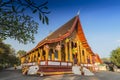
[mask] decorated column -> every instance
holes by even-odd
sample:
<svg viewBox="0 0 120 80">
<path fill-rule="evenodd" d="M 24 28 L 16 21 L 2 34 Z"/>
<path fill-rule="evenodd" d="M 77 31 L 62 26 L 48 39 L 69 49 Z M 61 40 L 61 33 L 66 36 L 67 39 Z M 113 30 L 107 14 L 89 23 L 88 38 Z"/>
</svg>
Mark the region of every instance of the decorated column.
<svg viewBox="0 0 120 80">
<path fill-rule="evenodd" d="M 92 56 L 89 52 L 90 56 L 90 64 L 92 64 Z"/>
<path fill-rule="evenodd" d="M 30 52 L 30 62 L 32 62 L 32 54 Z"/>
<path fill-rule="evenodd" d="M 82 51 L 83 49 L 81 41 L 80 44 L 80 64 L 83 63 L 82 58 Z"/>
<path fill-rule="evenodd" d="M 38 50 L 40 54 L 40 60 L 42 60 L 42 55 L 43 57 L 42 53 L 42 49 L 38 49 Z"/>
<path fill-rule="evenodd" d="M 69 47 L 70 59 L 71 63 L 73 61 L 72 52 L 71 40 L 69 43 Z"/>
<path fill-rule="evenodd" d="M 55 58 L 54 53 L 52 53 L 52 59 L 54 62 Z"/>
<path fill-rule="evenodd" d="M 68 61 L 68 44 L 69 40 L 68 37 L 65 41 L 65 61 Z"/>
<path fill-rule="evenodd" d="M 84 50 L 84 58 L 86 64 L 87 62 L 87 52 L 85 48 Z"/>
<path fill-rule="evenodd" d="M 38 51 L 35 51 L 36 57 L 36 61 L 38 61 Z"/>
<path fill-rule="evenodd" d="M 57 43 L 56 49 L 58 52 L 58 60 L 61 61 L 61 46 L 58 44 Z"/>
<path fill-rule="evenodd" d="M 84 62 L 86 65 L 87 61 L 87 57 L 86 59 L 87 53 L 86 49 L 84 49 Z"/>
<path fill-rule="evenodd" d="M 22 65 L 25 61 L 25 57 L 22 57 L 21 59 L 21 63 Z"/>
<path fill-rule="evenodd" d="M 30 53 L 28 56 L 28 62 L 30 62 Z"/>
<path fill-rule="evenodd" d="M 33 53 L 31 51 L 31 62 L 33 62 Z"/>
<path fill-rule="evenodd" d="M 36 58 L 35 60 L 36 55 L 35 54 L 35 50 L 33 53 L 33 60 L 35 63 Z"/>
<path fill-rule="evenodd" d="M 85 61 L 85 53 L 84 49 L 86 48 L 83 48 L 82 53 L 82 62 L 84 65 Z"/>
<path fill-rule="evenodd" d="M 80 64 L 80 44 L 78 40 L 77 43 L 77 53 L 78 57 L 77 55 L 78 61 L 79 66 Z"/>
<path fill-rule="evenodd" d="M 49 50 L 49 46 L 47 45 L 44 46 L 45 54 L 45 60 L 48 60 L 48 58 L 49 54 L 48 56 Z"/>
</svg>

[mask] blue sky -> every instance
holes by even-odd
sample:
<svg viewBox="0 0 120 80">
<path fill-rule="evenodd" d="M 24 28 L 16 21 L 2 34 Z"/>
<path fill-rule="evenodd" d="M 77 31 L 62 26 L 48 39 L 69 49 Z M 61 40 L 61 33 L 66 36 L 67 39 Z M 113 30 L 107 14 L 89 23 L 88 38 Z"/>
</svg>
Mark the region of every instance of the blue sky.
<svg viewBox="0 0 120 80">
<path fill-rule="evenodd" d="M 39 27 L 38 34 L 35 35 L 35 42 L 34 44 L 30 43 L 26 45 L 22 44 L 19 44 L 18 41 L 13 41 L 15 40 L 9 39 L 8 39 L 3 42 L 11 44 L 13 48 L 17 51 L 20 50 L 24 50 L 28 51 L 35 47 L 40 40 L 41 40 L 49 34 L 49 33 L 54 31 L 65 23 L 72 18 L 77 15 L 77 12 L 80 11 L 80 15 L 79 16 L 84 32 L 88 42 L 93 52 L 97 53 L 101 56 L 99 57 L 109 57 L 112 50 L 118 48 L 116 47 L 120 46 L 120 25 L 120 0 L 48 0 L 48 6 L 51 13 L 48 15 L 50 23 L 48 26 L 46 25 L 41 24 L 38 19 L 40 19 L 36 16 L 35 15 L 34 19 L 39 22 Z"/>
</svg>

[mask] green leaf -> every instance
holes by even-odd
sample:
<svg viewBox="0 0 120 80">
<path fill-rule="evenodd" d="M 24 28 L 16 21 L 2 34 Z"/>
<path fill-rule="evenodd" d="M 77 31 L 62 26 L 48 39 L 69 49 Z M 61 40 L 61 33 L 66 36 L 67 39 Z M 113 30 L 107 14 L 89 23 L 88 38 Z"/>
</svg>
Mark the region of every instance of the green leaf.
<svg viewBox="0 0 120 80">
<path fill-rule="evenodd" d="M 12 10 L 15 12 L 16 12 L 15 7 L 16 6 L 12 6 Z"/>
<path fill-rule="evenodd" d="M 43 17 L 42 22 L 44 25 L 44 19 Z"/>
<path fill-rule="evenodd" d="M 45 5 L 44 9 L 48 9 L 47 5 L 46 7 Z"/>
<path fill-rule="evenodd" d="M 29 1 L 31 0 L 26 0 Z"/>
<path fill-rule="evenodd" d="M 39 19 L 42 20 L 42 16 L 40 12 L 39 15 Z"/>
<path fill-rule="evenodd" d="M 18 25 L 18 22 L 16 21 L 13 23 L 16 25 Z"/>
<path fill-rule="evenodd" d="M 46 12 L 45 14 L 50 14 L 52 12 L 48 11 L 50 12 Z"/>
<path fill-rule="evenodd" d="M 33 10 L 33 13 L 36 13 L 37 11 L 37 9 Z"/>
<path fill-rule="evenodd" d="M 22 12 L 26 9 L 24 8 L 22 8 L 21 11 Z"/>
<path fill-rule="evenodd" d="M 49 24 L 49 21 L 47 16 L 45 16 L 45 20 L 47 25 Z"/>
</svg>

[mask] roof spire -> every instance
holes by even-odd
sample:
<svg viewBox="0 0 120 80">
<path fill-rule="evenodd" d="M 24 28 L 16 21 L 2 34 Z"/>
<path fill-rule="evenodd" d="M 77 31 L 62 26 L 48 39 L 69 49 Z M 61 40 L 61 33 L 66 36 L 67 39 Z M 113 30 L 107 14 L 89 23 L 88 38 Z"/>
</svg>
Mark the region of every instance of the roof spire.
<svg viewBox="0 0 120 80">
<path fill-rule="evenodd" d="M 78 10 L 77 15 L 81 14 L 80 13 L 80 10 Z"/>
</svg>

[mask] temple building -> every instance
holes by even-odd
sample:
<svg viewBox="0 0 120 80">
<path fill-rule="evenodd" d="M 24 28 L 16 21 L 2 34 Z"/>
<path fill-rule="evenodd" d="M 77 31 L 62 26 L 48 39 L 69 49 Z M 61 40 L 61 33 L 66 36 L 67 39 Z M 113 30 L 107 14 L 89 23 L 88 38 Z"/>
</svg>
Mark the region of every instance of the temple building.
<svg viewBox="0 0 120 80">
<path fill-rule="evenodd" d="M 86 39 L 83 31 L 82 26 L 80 22 L 79 16 L 78 15 L 76 16 L 60 27 L 55 31 L 50 34 L 36 45 L 36 47 L 34 48 L 25 55 L 21 57 L 21 64 L 30 63 L 28 64 L 33 65 L 34 62 L 38 64 L 40 69 L 39 72 L 42 70 L 44 71 L 42 72 L 56 72 L 54 71 L 55 69 L 59 70 L 57 72 L 62 72 L 69 71 L 70 73 L 74 60 L 74 56 L 76 56 L 78 61 L 77 64 L 81 66 L 85 66 L 89 68 L 89 69 L 93 69 L 90 66 L 96 62 L 97 59 L 97 62 L 101 63 L 100 57 L 98 60 L 98 54 L 95 61 L 94 57 L 96 56 L 90 47 Z M 48 67 L 48 66 L 52 69 L 45 68 L 45 66 Z M 44 65 L 44 69 L 43 67 Z M 58 67 L 55 67 L 56 66 Z"/>
</svg>

